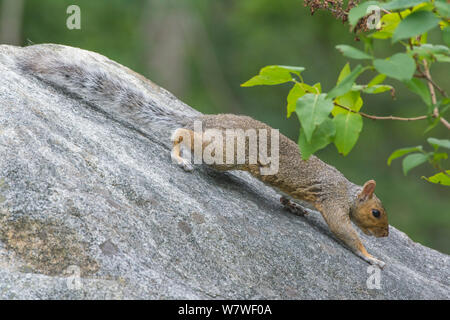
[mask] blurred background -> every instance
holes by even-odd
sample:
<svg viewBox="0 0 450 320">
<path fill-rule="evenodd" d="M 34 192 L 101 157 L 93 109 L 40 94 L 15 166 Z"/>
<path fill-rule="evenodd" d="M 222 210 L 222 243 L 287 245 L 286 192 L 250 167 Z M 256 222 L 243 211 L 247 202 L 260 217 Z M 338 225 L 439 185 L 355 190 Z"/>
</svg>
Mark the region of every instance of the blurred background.
<svg viewBox="0 0 450 320">
<path fill-rule="evenodd" d="M 334 47 L 340 43 L 364 48 L 349 31 L 349 27 L 334 19 L 329 12 L 317 12 L 312 16 L 301 0 L 79 0 L 0 0 L 0 44 L 28 45 L 43 43 L 55 43 L 78 47 L 100 53 L 140 73 L 171 92 L 195 109 L 205 113 L 233 113 L 249 115 L 273 126 L 297 142 L 299 126 L 296 116 L 286 119 L 286 99 L 290 86 L 241 88 L 240 84 L 257 74 L 261 67 L 273 64 L 301 66 L 306 68 L 302 75 L 309 85 L 320 81 L 325 92 L 334 86 L 339 72 L 347 61 Z M 413 240 L 450 255 L 450 199 L 449 188 L 429 183 L 419 177 L 435 174 L 429 166 L 414 168 L 405 178 L 401 169 L 401 161 L 397 160 L 388 168 L 386 161 L 391 152 L 398 148 L 426 144 L 426 137 L 449 138 L 448 131 L 441 126 L 424 135 L 428 122 L 365 121 L 363 131 L 353 151 L 346 157 L 340 156 L 332 145 L 316 154 L 323 160 L 336 167 L 355 183 L 362 184 L 369 179 L 377 180 L 377 195 L 382 199 L 389 214 L 390 224 L 408 234 Z M 425 114 L 426 108 L 418 97 L 408 93 L 402 83 L 388 80 L 396 89 L 397 100 L 393 100 L 389 93 L 364 96 L 363 112 L 382 115 L 414 116 Z M 81 7 L 81 30 L 70 30 L 66 27 L 67 9 L 72 3 Z M 430 69 L 434 80 L 449 93 L 450 89 L 448 81 L 449 67 L 441 64 Z M 381 42 L 375 42 L 375 56 L 383 58 L 402 48 Z M 440 32 L 436 29 L 428 35 L 432 43 L 442 43 Z M 374 74 L 367 73 L 358 82 L 367 83 Z"/>
</svg>

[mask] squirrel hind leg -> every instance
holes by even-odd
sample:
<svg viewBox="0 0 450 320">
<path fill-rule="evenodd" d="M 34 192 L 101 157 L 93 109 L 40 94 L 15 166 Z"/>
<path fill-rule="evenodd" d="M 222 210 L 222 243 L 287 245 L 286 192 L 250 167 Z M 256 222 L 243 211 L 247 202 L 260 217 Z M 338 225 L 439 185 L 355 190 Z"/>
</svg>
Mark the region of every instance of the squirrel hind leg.
<svg viewBox="0 0 450 320">
<path fill-rule="evenodd" d="M 171 154 L 172 161 L 179 166 L 185 170 L 185 171 L 190 172 L 194 170 L 194 168 L 191 163 L 190 158 L 190 146 L 192 137 L 191 135 L 192 131 L 190 130 L 180 128 L 180 129 L 175 130 L 171 137 L 171 141 L 173 142 Z"/>
</svg>

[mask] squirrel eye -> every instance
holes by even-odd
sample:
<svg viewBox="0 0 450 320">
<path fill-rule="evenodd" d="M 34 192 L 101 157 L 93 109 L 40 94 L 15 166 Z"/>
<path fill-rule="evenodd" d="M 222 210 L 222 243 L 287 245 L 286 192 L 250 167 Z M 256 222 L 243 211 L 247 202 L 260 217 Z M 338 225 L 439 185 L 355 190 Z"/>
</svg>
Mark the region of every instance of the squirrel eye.
<svg viewBox="0 0 450 320">
<path fill-rule="evenodd" d="M 376 209 L 372 209 L 372 213 L 374 217 L 379 218 L 380 216 L 380 211 Z"/>
</svg>

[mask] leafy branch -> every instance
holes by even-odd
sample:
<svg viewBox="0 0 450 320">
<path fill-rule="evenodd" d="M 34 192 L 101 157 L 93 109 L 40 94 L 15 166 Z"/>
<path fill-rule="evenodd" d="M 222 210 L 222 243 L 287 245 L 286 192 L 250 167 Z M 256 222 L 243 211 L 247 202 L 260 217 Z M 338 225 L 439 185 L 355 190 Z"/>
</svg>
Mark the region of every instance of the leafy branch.
<svg viewBox="0 0 450 320">
<path fill-rule="evenodd" d="M 435 92 L 434 87 L 439 88 L 433 81 L 430 74 L 427 61 L 426 59 L 423 59 L 424 68 L 424 72 L 423 73 L 425 76 L 427 80 L 428 85 L 431 96 L 432 102 L 435 107 L 433 110 L 433 117 L 438 118 L 439 116 L 439 110 L 437 106 L 437 101 Z M 440 117 L 440 121 L 448 128 L 446 129 L 450 129 L 450 124 L 447 120 L 442 117 Z M 445 92 L 440 89 L 444 96 L 446 97 L 446 96 Z"/>
<path fill-rule="evenodd" d="M 300 122 L 300 130 L 298 143 L 302 152 L 302 158 L 306 160 L 314 153 L 330 144 L 334 144 L 338 151 L 345 156 L 352 150 L 358 139 L 363 127 L 363 118 L 374 120 L 418 121 L 426 120 L 430 123 L 424 133 L 427 133 L 439 124 L 450 130 L 450 122 L 444 117 L 450 106 L 450 100 L 445 92 L 433 79 L 430 72 L 430 66 L 435 63 L 450 63 L 450 4 L 441 0 L 393 0 L 389 2 L 368 1 L 363 3 L 349 2 L 345 8 L 342 0 L 305 0 L 312 13 L 317 9 L 329 10 L 338 18 L 349 22 L 352 29 L 364 43 L 364 51 L 345 44 L 335 46 L 346 58 L 364 61 L 366 65 L 359 64 L 352 70 L 348 62 L 339 73 L 335 87 L 323 94 L 320 82 L 313 85 L 305 83 L 301 74 L 306 68 L 274 65 L 262 68 L 258 74 L 246 82 L 241 86 L 275 85 L 289 82 L 293 84 L 287 97 L 287 117 L 295 112 Z M 418 117 L 380 116 L 362 112 L 363 94 L 377 94 L 389 91 L 394 97 L 395 89 L 392 85 L 384 83 L 386 77 L 398 81 L 420 97 L 426 108 L 425 114 Z M 426 179 L 428 182 L 450 185 L 449 170 L 442 169 L 442 162 L 448 159 L 447 152 L 438 151 L 438 148 L 450 148 L 450 139 L 427 138 L 435 150 L 427 152 L 421 147 L 397 149 L 389 158 L 388 165 L 394 158 L 406 155 L 403 161 L 403 168 L 405 175 L 413 168 L 428 161 L 439 173 Z M 391 40 L 391 44 L 400 43 L 404 48 L 404 52 L 398 52 L 387 58 L 376 58 L 373 53 L 373 41 Z M 438 26 L 440 30 L 445 44 L 427 44 L 427 33 Z M 368 84 L 360 84 L 356 82 L 360 75 L 370 69 L 378 73 Z M 438 99 L 437 92 L 443 97 Z"/>
</svg>

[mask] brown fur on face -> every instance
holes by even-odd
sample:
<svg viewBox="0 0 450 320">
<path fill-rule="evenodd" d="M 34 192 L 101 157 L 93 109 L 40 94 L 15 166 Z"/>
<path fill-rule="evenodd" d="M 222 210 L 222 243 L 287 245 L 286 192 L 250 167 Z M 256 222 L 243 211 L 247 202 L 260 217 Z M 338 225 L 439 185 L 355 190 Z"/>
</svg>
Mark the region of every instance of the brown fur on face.
<svg viewBox="0 0 450 320">
<path fill-rule="evenodd" d="M 374 180 L 369 180 L 364 184 L 363 189 L 356 199 L 351 212 L 351 219 L 365 234 L 377 237 L 388 237 L 389 229 L 387 214 L 381 202 L 374 193 L 376 184 Z M 379 211 L 379 217 L 374 216 L 374 212 L 375 210 Z"/>
</svg>

